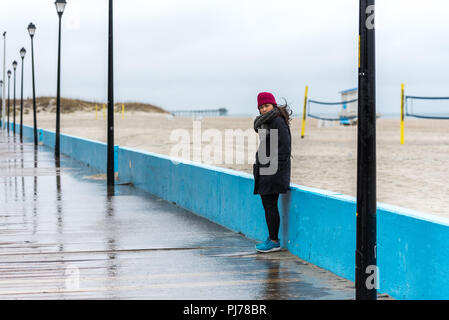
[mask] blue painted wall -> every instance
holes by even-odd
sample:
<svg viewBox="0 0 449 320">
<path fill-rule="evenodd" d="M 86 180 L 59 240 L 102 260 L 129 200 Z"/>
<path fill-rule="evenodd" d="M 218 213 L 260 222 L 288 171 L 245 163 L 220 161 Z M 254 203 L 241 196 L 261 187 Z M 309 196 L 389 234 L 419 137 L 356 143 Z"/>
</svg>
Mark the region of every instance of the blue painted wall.
<svg viewBox="0 0 449 320">
<path fill-rule="evenodd" d="M 136 186 L 235 231 L 241 232 L 251 239 L 264 240 L 268 234 L 260 198 L 252 194 L 254 183 L 252 175 L 232 170 L 210 166 L 157 154 L 116 147 L 116 165 L 121 183 L 131 182 Z M 449 265 L 449 219 L 379 203 L 377 212 L 379 285 L 379 292 L 387 293 L 397 299 L 449 299 L 449 278 L 445 276 Z M 354 282 L 356 238 L 356 202 L 354 198 L 336 193 L 292 184 L 290 192 L 280 197 L 281 223 L 280 233 L 282 245 L 295 255 L 309 262 Z M 88 164 L 102 172 L 106 171 L 106 144 L 61 134 L 61 152 Z M 54 132 L 40 130 L 40 141 L 49 146 L 54 147 Z M 34 134 L 31 128 L 24 126 L 24 135 L 30 137 Z"/>
<path fill-rule="evenodd" d="M 449 219 L 418 212 L 384 204 L 380 204 L 377 211 L 378 219 L 378 263 L 380 271 L 380 285 L 383 289 L 394 297 L 400 299 L 449 299 L 449 279 L 446 274 L 449 267 L 449 248 L 448 244 L 449 234 Z"/>
<path fill-rule="evenodd" d="M 108 144 L 92 140 L 72 136 L 65 134 L 60 134 L 60 150 L 61 154 L 67 155 L 92 167 L 102 172 L 107 172 L 107 145 Z M 39 142 L 47 146 L 54 148 L 56 135 L 55 132 L 41 129 L 38 129 L 38 136 Z M 29 126 L 23 125 L 23 134 L 24 138 L 34 139 L 34 132 L 33 127 Z M 116 173 L 118 169 L 118 158 L 116 155 L 114 164 Z M 16 125 L 16 138 L 20 133 L 20 125 Z M 117 156 L 119 147 L 115 145 L 115 153 Z M 14 126 L 10 124 L 11 132 Z"/>
</svg>

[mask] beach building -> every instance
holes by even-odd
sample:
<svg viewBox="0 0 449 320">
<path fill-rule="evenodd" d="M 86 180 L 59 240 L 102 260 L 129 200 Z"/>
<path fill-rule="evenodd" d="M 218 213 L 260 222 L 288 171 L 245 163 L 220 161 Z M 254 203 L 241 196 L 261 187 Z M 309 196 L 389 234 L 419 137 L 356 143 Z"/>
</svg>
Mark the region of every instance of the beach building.
<svg viewBox="0 0 449 320">
<path fill-rule="evenodd" d="M 340 92 L 341 96 L 342 102 L 351 101 L 353 102 L 344 103 L 341 110 L 339 114 L 340 118 L 340 124 L 347 125 L 352 125 L 357 123 L 358 105 L 358 101 L 354 101 L 358 99 L 358 88 L 354 88 L 346 90 Z"/>
</svg>

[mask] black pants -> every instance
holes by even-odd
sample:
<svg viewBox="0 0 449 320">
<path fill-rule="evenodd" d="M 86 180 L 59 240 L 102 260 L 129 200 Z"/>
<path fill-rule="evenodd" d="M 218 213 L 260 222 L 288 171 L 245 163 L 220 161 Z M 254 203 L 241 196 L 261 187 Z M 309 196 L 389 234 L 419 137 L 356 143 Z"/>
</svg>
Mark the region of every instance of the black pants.
<svg viewBox="0 0 449 320">
<path fill-rule="evenodd" d="M 271 241 L 272 240 L 278 240 L 278 236 L 280 224 L 280 217 L 278 208 L 278 204 L 279 194 L 275 194 L 271 195 L 261 195 L 262 203 L 265 211 L 265 215 Z"/>
</svg>

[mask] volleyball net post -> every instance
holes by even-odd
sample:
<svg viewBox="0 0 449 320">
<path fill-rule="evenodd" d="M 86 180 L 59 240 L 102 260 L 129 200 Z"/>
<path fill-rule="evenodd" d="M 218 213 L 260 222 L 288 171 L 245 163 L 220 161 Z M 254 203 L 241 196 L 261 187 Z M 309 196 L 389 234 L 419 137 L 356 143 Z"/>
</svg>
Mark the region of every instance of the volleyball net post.
<svg viewBox="0 0 449 320">
<path fill-rule="evenodd" d="M 305 135 L 306 116 L 306 111 L 308 96 L 308 86 L 306 86 L 305 91 L 304 105 L 303 110 L 302 128 L 301 134 L 301 138 L 304 139 Z"/>
<path fill-rule="evenodd" d="M 405 90 L 405 85 L 403 84 L 401 84 L 401 104 L 400 123 L 400 138 L 401 144 L 402 146 L 405 142 L 404 133 L 404 108 Z"/>
</svg>

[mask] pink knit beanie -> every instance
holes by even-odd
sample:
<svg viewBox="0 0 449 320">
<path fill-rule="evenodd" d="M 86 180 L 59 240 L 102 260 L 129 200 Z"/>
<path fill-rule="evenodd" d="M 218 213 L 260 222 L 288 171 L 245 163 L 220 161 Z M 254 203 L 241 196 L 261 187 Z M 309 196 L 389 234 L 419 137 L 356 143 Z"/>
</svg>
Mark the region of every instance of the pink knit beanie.
<svg viewBox="0 0 449 320">
<path fill-rule="evenodd" d="M 258 101 L 258 107 L 262 106 L 260 105 L 268 104 L 277 105 L 275 98 L 273 95 L 273 94 L 267 92 L 263 92 L 259 94 L 257 99 Z"/>
</svg>

